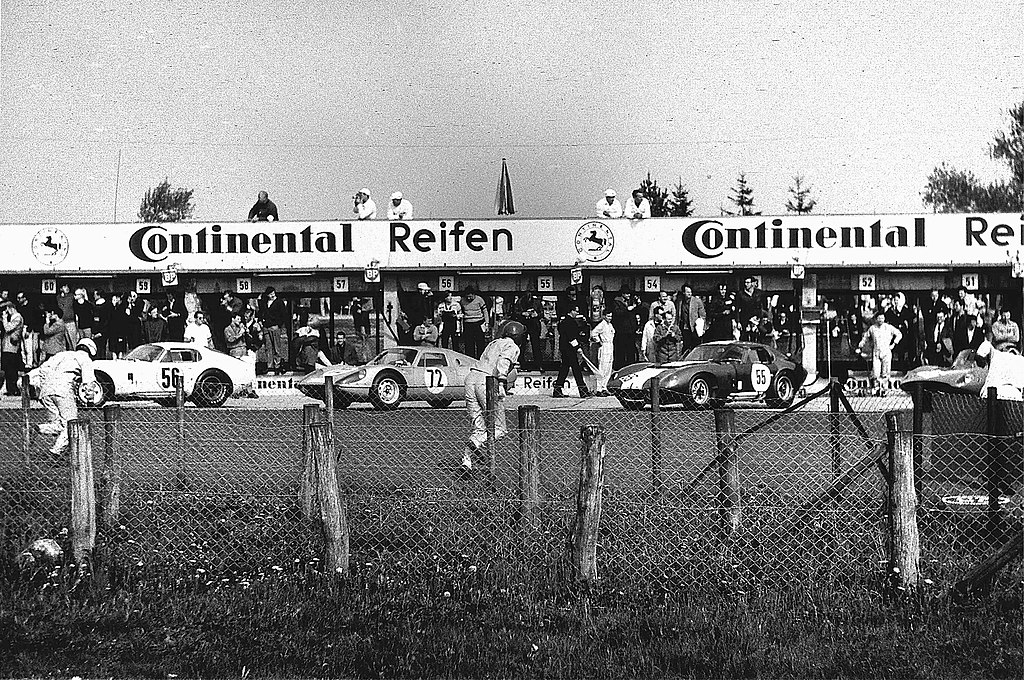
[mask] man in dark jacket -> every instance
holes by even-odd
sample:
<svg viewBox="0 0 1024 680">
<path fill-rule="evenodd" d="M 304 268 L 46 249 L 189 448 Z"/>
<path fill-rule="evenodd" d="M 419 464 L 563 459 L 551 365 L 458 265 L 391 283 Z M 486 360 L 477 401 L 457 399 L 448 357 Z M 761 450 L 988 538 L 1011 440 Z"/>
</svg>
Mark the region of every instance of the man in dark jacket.
<svg viewBox="0 0 1024 680">
<path fill-rule="evenodd" d="M 612 303 L 612 325 L 615 332 L 613 340 L 614 355 L 613 360 L 613 368 L 617 369 L 637 362 L 637 354 L 636 339 L 638 328 L 638 317 L 633 306 L 633 293 L 624 285 L 620 290 L 619 295 L 615 297 Z"/>
<path fill-rule="evenodd" d="M 560 319 L 557 327 L 561 360 L 560 368 L 556 380 L 552 396 L 558 398 L 567 396 L 563 391 L 564 384 L 571 370 L 581 397 L 585 398 L 591 396 L 584 379 L 580 362 L 583 356 L 584 346 L 589 343 L 589 329 L 584 318 L 580 316 L 578 308 L 570 304 L 565 315 Z"/>
<path fill-rule="evenodd" d="M 96 288 L 93 292 L 93 333 L 92 337 L 97 348 L 96 359 L 108 359 L 108 344 L 113 311 L 111 303 L 107 300 L 103 291 Z"/>
<path fill-rule="evenodd" d="M 544 315 L 543 303 L 536 297 L 532 291 L 526 291 L 519 298 L 514 306 L 512 318 L 524 325 L 531 349 L 532 368 L 543 372 L 543 355 L 541 337 L 541 320 Z"/>
<path fill-rule="evenodd" d="M 259 317 L 263 328 L 263 338 L 268 367 L 268 375 L 274 375 L 283 370 L 288 360 L 288 340 L 287 327 L 289 316 L 287 309 L 284 303 L 277 295 L 274 287 L 268 286 L 262 297 Z"/>
<path fill-rule="evenodd" d="M 279 218 L 277 206 L 269 199 L 268 191 L 260 191 L 258 195 L 258 200 L 249 211 L 247 220 L 251 222 L 260 221 L 277 221 L 281 218 Z"/>
</svg>

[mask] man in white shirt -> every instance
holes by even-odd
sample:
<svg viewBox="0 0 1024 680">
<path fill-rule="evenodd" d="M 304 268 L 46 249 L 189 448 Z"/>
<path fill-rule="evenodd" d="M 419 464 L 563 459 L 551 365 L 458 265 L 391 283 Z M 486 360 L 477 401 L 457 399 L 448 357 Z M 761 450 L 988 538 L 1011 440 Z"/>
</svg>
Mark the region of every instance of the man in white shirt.
<svg viewBox="0 0 1024 680">
<path fill-rule="evenodd" d="M 650 203 L 641 190 L 637 189 L 632 192 L 632 201 L 628 202 L 625 208 L 626 217 L 630 219 L 642 219 L 651 217 L 651 210 Z"/>
<path fill-rule="evenodd" d="M 372 220 L 376 219 L 376 206 L 374 202 L 370 197 L 369 189 L 363 188 L 354 196 L 354 204 L 353 211 L 357 216 L 359 220 Z"/>
<path fill-rule="evenodd" d="M 211 329 L 207 323 L 205 313 L 201 311 L 197 311 L 192 322 L 184 329 L 184 342 L 194 343 L 200 346 L 211 349 L 214 348 Z"/>
<path fill-rule="evenodd" d="M 616 192 L 612 189 L 608 189 L 605 193 L 604 198 L 598 201 L 596 208 L 596 213 L 598 217 L 611 218 L 611 219 L 623 217 L 623 209 L 621 204 L 616 197 Z"/>
<path fill-rule="evenodd" d="M 387 215 L 389 220 L 407 220 L 412 219 L 413 213 L 411 202 L 404 198 L 400 191 L 396 191 L 390 196 L 391 205 L 389 206 Z"/>
</svg>

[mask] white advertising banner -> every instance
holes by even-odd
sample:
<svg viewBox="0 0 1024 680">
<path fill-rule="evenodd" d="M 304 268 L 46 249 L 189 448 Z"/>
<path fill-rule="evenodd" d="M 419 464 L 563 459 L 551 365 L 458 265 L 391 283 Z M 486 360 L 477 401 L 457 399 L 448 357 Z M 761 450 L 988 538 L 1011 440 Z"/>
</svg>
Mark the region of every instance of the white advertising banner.
<svg viewBox="0 0 1024 680">
<path fill-rule="evenodd" d="M 181 272 L 259 270 L 360 270 L 376 259 L 384 269 L 447 268 L 569 268 L 578 264 L 603 268 L 677 268 L 790 267 L 795 260 L 809 267 L 1007 266 L 1024 243 L 1024 216 L 1011 214 L 928 214 L 908 215 L 683 218 L 599 220 L 591 219 L 439 220 L 293 223 L 285 222 L 210 224 L 198 223 L 38 225 L 4 225 L 6 246 L 0 254 L 0 269 L 10 272 L 94 272 L 165 271 L 172 266 Z"/>
</svg>

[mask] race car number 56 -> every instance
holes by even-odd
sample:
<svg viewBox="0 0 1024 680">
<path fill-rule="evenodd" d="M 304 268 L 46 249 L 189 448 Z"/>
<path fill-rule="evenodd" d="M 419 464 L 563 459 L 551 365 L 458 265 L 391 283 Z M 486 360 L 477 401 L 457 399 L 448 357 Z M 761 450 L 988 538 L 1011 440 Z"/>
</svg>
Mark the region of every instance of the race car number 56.
<svg viewBox="0 0 1024 680">
<path fill-rule="evenodd" d="M 767 391 L 771 382 L 771 372 L 769 367 L 763 364 L 753 364 L 751 370 L 751 379 L 753 390 L 758 393 L 763 393 Z"/>
<path fill-rule="evenodd" d="M 170 368 L 164 367 L 161 371 L 161 385 L 164 389 L 174 387 L 176 378 L 182 374 L 181 370 L 177 368 Z"/>
</svg>

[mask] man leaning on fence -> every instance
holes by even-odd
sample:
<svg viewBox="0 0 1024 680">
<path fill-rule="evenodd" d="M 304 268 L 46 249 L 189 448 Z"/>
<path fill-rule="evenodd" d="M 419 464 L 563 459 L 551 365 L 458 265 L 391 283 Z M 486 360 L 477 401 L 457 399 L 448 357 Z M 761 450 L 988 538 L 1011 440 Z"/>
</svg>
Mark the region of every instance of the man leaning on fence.
<svg viewBox="0 0 1024 680">
<path fill-rule="evenodd" d="M 494 417 L 494 441 L 506 435 L 504 400 L 508 385 L 515 383 L 520 352 L 520 345 L 525 338 L 526 330 L 522 323 L 508 320 L 498 331 L 498 337 L 486 346 L 476 366 L 471 369 L 465 381 L 465 396 L 468 415 L 472 423 L 472 431 L 463 453 L 461 467 L 464 472 L 472 471 L 473 464 L 473 454 L 479 451 L 487 441 L 487 425 L 485 417 L 485 409 L 487 405 L 487 377 L 492 376 L 498 378 L 498 390 L 492 405 Z"/>
</svg>

